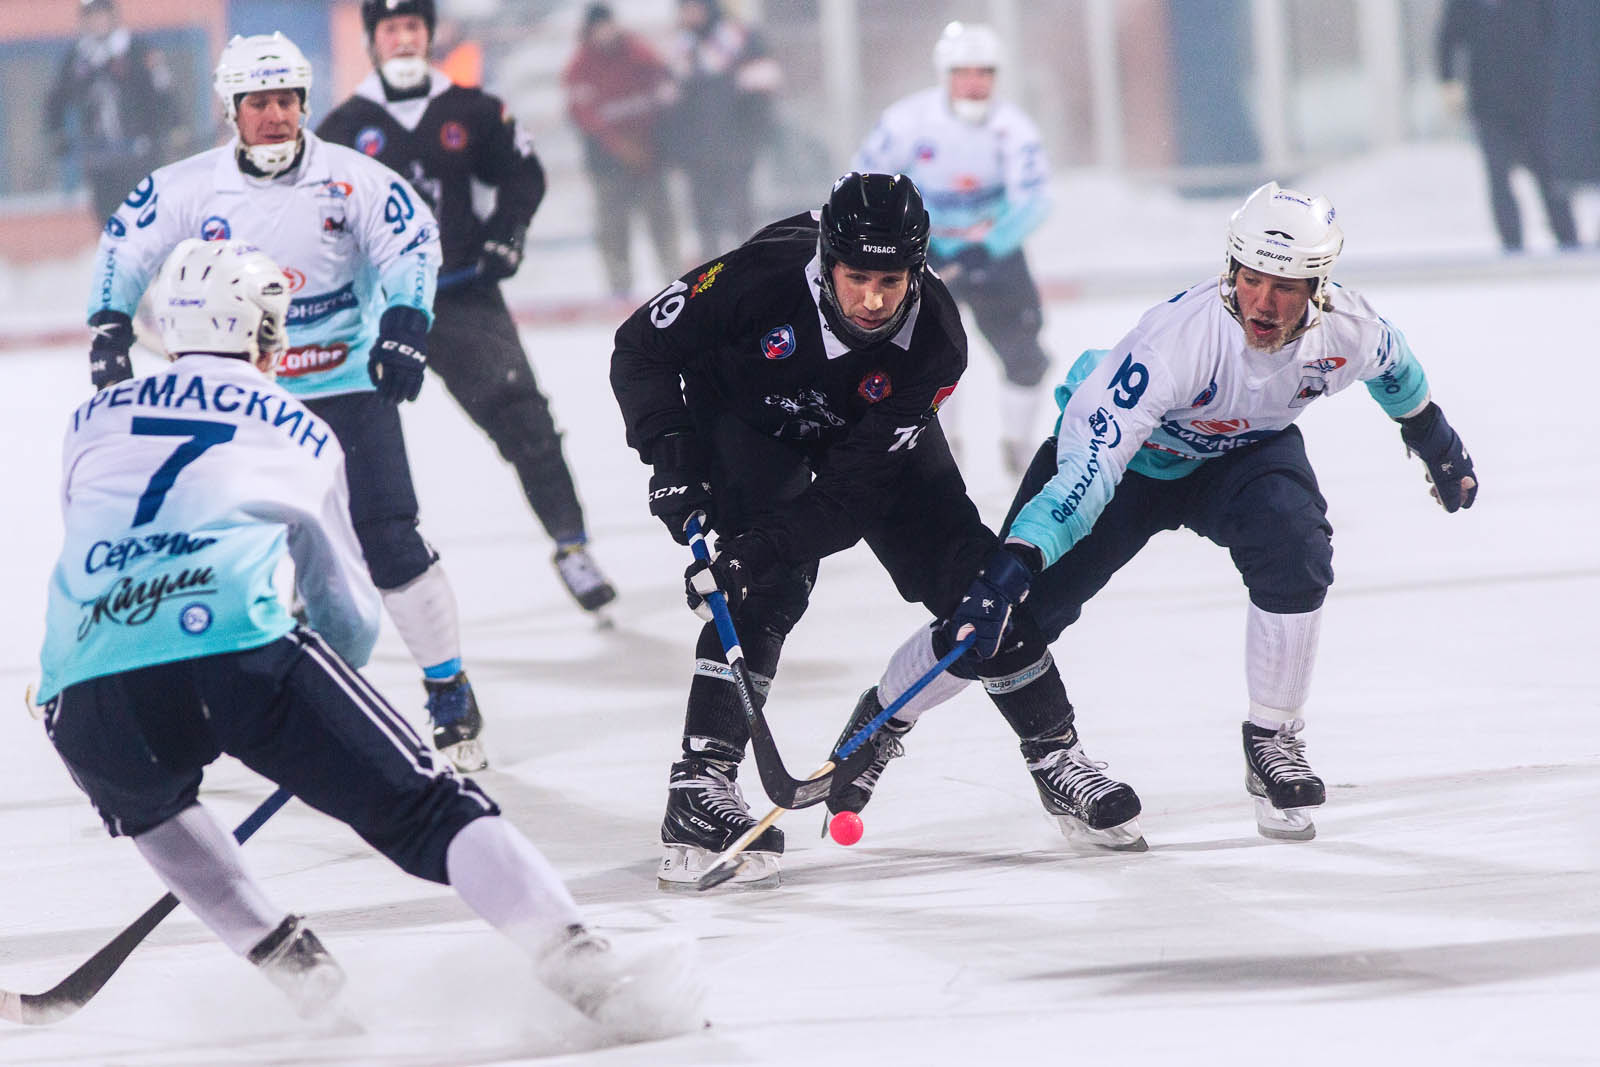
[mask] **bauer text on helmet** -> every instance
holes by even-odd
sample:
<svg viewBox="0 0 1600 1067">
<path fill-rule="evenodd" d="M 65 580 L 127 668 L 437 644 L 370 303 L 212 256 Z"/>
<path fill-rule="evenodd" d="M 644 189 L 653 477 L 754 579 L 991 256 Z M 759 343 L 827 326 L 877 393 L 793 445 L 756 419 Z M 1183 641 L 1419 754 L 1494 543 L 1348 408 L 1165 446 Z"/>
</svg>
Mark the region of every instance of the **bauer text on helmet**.
<svg viewBox="0 0 1600 1067">
<path fill-rule="evenodd" d="M 172 357 L 203 353 L 243 358 L 269 374 L 285 347 L 285 323 L 290 297 L 287 283 L 281 270 L 267 254 L 237 240 L 205 241 L 191 237 L 179 243 L 164 263 L 154 289 L 155 308 L 163 343 Z"/>
</svg>

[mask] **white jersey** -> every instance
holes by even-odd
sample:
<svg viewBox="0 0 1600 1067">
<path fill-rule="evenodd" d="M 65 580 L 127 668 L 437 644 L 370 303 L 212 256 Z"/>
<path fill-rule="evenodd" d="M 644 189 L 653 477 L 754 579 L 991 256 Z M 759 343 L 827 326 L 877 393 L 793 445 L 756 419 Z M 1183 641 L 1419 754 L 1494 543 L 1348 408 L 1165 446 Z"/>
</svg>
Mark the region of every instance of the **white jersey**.
<svg viewBox="0 0 1600 1067">
<path fill-rule="evenodd" d="M 1398 419 L 1420 412 L 1430 400 L 1426 376 L 1400 331 L 1378 316 L 1365 299 L 1353 290 L 1331 285 L 1332 311 L 1312 310 L 1312 325 L 1298 338 L 1273 354 L 1249 348 L 1241 325 L 1224 304 L 1217 282 L 1203 283 L 1150 310 L 1113 349 L 1085 351 L 1055 394 L 1062 411 L 1058 426 L 1057 474 L 1021 509 L 1010 534 L 1042 549 L 1048 566 L 1090 531 L 1127 469 L 1154 478 L 1176 479 L 1194 471 L 1199 464 L 1283 431 L 1311 402 L 1361 381 L 1389 416 Z"/>
<path fill-rule="evenodd" d="M 349 518 L 343 451 L 333 433 L 294 397 L 239 358 L 189 354 L 161 373 L 107 387 L 78 408 L 69 422 L 63 453 L 64 546 L 50 582 L 39 700 L 48 700 L 73 683 L 154 664 L 258 647 L 289 633 L 294 623 L 274 591 L 273 576 L 286 551 L 292 556 L 310 622 L 340 654 L 358 667 L 366 661 L 377 635 L 379 604 Z"/>
<path fill-rule="evenodd" d="M 283 386 L 303 398 L 372 390 L 366 360 L 386 306 L 409 305 L 430 317 L 441 256 L 437 224 L 428 206 L 402 177 L 358 151 L 326 142 L 305 130 L 304 156 L 296 167 L 273 179 L 247 177 L 236 163 L 237 140 L 160 168 L 142 182 L 109 220 L 100 240 L 88 306 L 89 315 L 106 308 L 131 315 L 170 251 L 184 238 L 240 239 L 266 253 L 283 268 L 293 293 L 287 319 L 289 346 L 277 369 Z"/>
<path fill-rule="evenodd" d="M 976 125 L 959 118 L 950 110 L 946 89 L 937 86 L 910 95 L 887 108 L 859 150 L 851 168 L 865 172 L 904 173 L 918 186 L 931 217 L 931 247 L 936 256 L 949 258 L 971 244 L 982 244 L 996 258 L 1012 253 L 1048 213 L 1048 168 L 1037 128 L 1019 108 L 1003 100 L 994 100 L 985 121 Z"/>
</svg>

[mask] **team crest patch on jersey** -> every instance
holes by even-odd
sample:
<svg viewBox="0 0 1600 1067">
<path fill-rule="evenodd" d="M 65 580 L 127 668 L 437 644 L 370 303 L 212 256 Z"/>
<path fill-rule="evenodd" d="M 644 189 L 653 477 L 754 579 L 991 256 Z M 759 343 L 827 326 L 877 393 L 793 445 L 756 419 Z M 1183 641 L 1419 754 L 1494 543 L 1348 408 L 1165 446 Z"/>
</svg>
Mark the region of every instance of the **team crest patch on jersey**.
<svg viewBox="0 0 1600 1067">
<path fill-rule="evenodd" d="M 325 371 L 341 365 L 347 360 L 349 348 L 345 343 L 334 343 L 326 346 L 312 345 L 289 348 L 280 359 L 277 372 L 280 377 L 296 377 Z"/>
<path fill-rule="evenodd" d="M 891 380 L 887 373 L 880 370 L 872 372 L 862 379 L 858 385 L 857 393 L 873 405 L 891 396 L 893 389 Z"/>
<path fill-rule="evenodd" d="M 1292 408 L 1304 407 L 1327 392 L 1327 384 L 1325 379 L 1318 375 L 1309 375 L 1301 378 L 1299 387 L 1294 398 L 1290 401 L 1288 406 Z"/>
<path fill-rule="evenodd" d="M 354 189 L 352 184 L 346 181 L 330 179 L 324 182 L 322 186 L 322 195 L 337 199 L 347 199 L 353 195 Z"/>
<path fill-rule="evenodd" d="M 386 145 L 386 137 L 380 128 L 373 126 L 369 126 L 362 129 L 357 133 L 353 146 L 367 156 L 376 158 L 384 149 Z"/>
<path fill-rule="evenodd" d="M 224 217 L 213 215 L 203 220 L 200 229 L 201 240 L 214 241 L 226 240 L 231 237 L 231 225 Z"/>
<path fill-rule="evenodd" d="M 1342 357 L 1331 356 L 1322 358 L 1302 364 L 1304 369 L 1324 374 L 1330 373 L 1344 366 L 1347 361 Z"/>
<path fill-rule="evenodd" d="M 1209 403 L 1214 399 L 1218 390 L 1218 385 L 1213 379 L 1204 390 L 1191 401 L 1190 407 L 1199 407 Z"/>
<path fill-rule="evenodd" d="M 786 358 L 794 352 L 796 345 L 795 334 L 792 325 L 786 324 L 769 331 L 762 339 L 762 351 L 767 360 L 780 360 Z"/>
<path fill-rule="evenodd" d="M 933 160 L 937 154 L 936 144 L 929 140 L 919 140 L 912 148 L 913 157 L 919 162 L 928 162 Z"/>
<path fill-rule="evenodd" d="M 955 391 L 957 387 L 957 383 L 953 383 L 939 389 L 936 393 L 931 405 L 930 412 L 937 413 L 942 403 L 948 399 Z"/>
<path fill-rule="evenodd" d="M 1212 420 L 1202 419 L 1190 421 L 1189 425 L 1198 432 L 1210 435 L 1229 435 L 1238 433 L 1248 429 L 1250 424 L 1246 419 L 1220 419 Z"/>
<path fill-rule="evenodd" d="M 692 300 L 717 283 L 717 276 L 722 273 L 722 260 L 719 259 L 704 270 L 700 272 L 700 276 L 694 280 L 694 287 L 689 290 L 689 299 Z"/>
<path fill-rule="evenodd" d="M 306 281 L 306 277 L 302 271 L 291 267 L 283 268 L 283 273 L 289 284 L 290 292 L 297 292 L 304 288 Z"/>
<path fill-rule="evenodd" d="M 202 634 L 210 628 L 213 620 L 213 615 L 211 611 L 205 604 L 197 602 L 185 606 L 179 614 L 179 624 L 185 633 L 195 637 Z"/>
<path fill-rule="evenodd" d="M 451 120 L 442 124 L 439 135 L 441 145 L 446 151 L 457 152 L 464 150 L 468 146 L 469 136 L 466 127 L 458 121 Z"/>
</svg>

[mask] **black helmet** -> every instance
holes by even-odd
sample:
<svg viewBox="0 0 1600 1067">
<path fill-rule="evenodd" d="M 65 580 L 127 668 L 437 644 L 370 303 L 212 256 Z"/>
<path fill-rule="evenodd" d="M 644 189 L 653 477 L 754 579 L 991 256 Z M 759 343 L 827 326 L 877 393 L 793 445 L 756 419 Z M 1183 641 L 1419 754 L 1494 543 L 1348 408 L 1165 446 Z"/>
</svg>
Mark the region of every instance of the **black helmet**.
<svg viewBox="0 0 1600 1067">
<path fill-rule="evenodd" d="M 431 38 L 435 32 L 436 12 L 434 0 L 361 0 L 361 16 L 368 39 L 373 38 L 378 22 L 387 17 L 406 15 L 418 16 L 423 20 Z"/>
<path fill-rule="evenodd" d="M 920 193 L 911 179 L 903 175 L 851 172 L 837 180 L 820 214 L 821 310 L 834 335 L 854 348 L 892 336 L 900 330 L 919 296 L 921 277 L 926 263 L 930 229 L 930 219 Z M 872 330 L 864 330 L 845 317 L 838 304 L 831 271 L 837 262 L 858 269 L 887 271 L 908 270 L 908 287 L 899 307 L 888 322 Z"/>
</svg>

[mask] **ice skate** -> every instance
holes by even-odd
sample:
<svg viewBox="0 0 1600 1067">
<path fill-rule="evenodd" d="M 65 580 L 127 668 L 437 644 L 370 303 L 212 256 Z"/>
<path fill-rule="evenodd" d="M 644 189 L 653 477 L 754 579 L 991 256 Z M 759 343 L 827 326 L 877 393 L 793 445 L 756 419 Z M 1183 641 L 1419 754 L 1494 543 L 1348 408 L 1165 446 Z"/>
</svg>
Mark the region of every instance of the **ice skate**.
<svg viewBox="0 0 1600 1067">
<path fill-rule="evenodd" d="M 1021 749 L 1048 816 L 1068 838 L 1119 851 L 1144 851 L 1148 848 L 1137 819 L 1142 807 L 1133 789 L 1104 775 L 1105 763 L 1091 760 L 1084 752 L 1073 728 L 1061 737 L 1021 742 Z"/>
<path fill-rule="evenodd" d="M 702 1006 L 706 989 L 697 972 L 693 943 L 666 943 L 635 949 L 619 948 L 577 924 L 539 959 L 536 971 L 541 982 L 601 1027 L 613 1041 L 629 1042 L 659 1039 L 698 1029 L 705 1024 Z"/>
<path fill-rule="evenodd" d="M 463 672 L 458 672 L 453 678 L 441 680 L 424 678 L 423 684 L 427 693 L 426 705 L 432 725 L 433 746 L 449 760 L 457 770 L 467 774 L 487 768 L 487 757 L 480 738 L 483 722 L 471 686 Z"/>
<path fill-rule="evenodd" d="M 673 765 L 669 785 L 669 799 L 661 831 L 664 853 L 658 872 L 658 886 L 668 890 L 694 890 L 700 877 L 718 857 L 755 823 L 736 780 L 737 766 L 729 761 L 690 757 Z M 773 827 L 763 832 L 742 855 L 745 862 L 728 884 L 735 888 L 759 889 L 774 888 L 780 884 L 779 858 L 784 850 L 783 830 Z"/>
<path fill-rule="evenodd" d="M 553 561 L 561 580 L 576 602 L 586 611 L 596 614 L 601 626 L 609 628 L 612 621 L 600 610 L 616 599 L 616 593 L 589 553 L 583 541 L 560 546 L 554 556 Z"/>
<path fill-rule="evenodd" d="M 309 928 L 304 925 L 303 917 L 291 915 L 250 951 L 247 958 L 275 985 L 286 994 L 298 1014 L 305 1018 L 314 1018 L 328 1013 L 345 981 L 345 973 Z"/>
<path fill-rule="evenodd" d="M 1297 736 L 1305 721 L 1296 718 L 1283 724 L 1276 730 L 1260 727 L 1249 721 L 1243 723 L 1243 743 L 1247 767 L 1246 788 L 1254 799 L 1258 832 L 1265 837 L 1278 840 L 1312 840 L 1317 832 L 1309 811 L 1325 802 L 1325 784 L 1313 773 L 1305 756 L 1305 743 Z"/>
<path fill-rule="evenodd" d="M 851 781 L 838 788 L 829 798 L 826 806 L 832 814 L 844 811 L 861 812 L 867 804 L 880 777 L 889 761 L 904 754 L 903 737 L 916 724 L 891 717 L 864 743 L 877 751 L 869 765 Z M 850 721 L 835 743 L 834 752 L 882 711 L 877 688 L 873 686 L 863 693 L 854 710 Z M 824 832 L 826 837 L 828 820 L 824 818 Z"/>
</svg>

